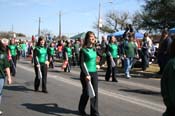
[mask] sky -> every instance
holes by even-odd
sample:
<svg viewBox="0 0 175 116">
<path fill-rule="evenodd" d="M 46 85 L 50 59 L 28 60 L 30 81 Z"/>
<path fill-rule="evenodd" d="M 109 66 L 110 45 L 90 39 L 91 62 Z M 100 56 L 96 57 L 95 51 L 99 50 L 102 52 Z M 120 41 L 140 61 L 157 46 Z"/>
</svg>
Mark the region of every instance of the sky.
<svg viewBox="0 0 175 116">
<path fill-rule="evenodd" d="M 99 1 L 101 4 L 101 16 L 104 17 L 106 13 L 112 10 L 116 10 L 118 12 L 128 12 L 131 14 L 135 12 L 140 10 L 142 5 L 144 4 L 144 0 L 0 0 L 0 31 L 10 31 L 13 29 L 14 32 L 23 33 L 27 35 L 27 36 L 36 35 L 38 32 L 38 27 L 39 23 L 38 22 L 40 16 L 41 18 L 41 30 L 47 30 L 55 35 L 58 35 L 59 31 L 59 13 L 61 10 L 61 21 L 62 29 L 61 27 L 62 34 L 69 36 L 69 37 L 79 33 L 88 31 L 90 30 L 96 32 L 93 28 L 94 23 L 96 22 L 98 18 L 99 6 Z"/>
</svg>

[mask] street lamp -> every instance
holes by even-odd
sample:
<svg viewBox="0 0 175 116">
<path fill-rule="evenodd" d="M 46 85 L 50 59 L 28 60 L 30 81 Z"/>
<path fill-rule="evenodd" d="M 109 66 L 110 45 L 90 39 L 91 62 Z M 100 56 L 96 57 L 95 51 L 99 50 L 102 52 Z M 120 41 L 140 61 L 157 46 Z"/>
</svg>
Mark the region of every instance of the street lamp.
<svg viewBox="0 0 175 116">
<path fill-rule="evenodd" d="M 98 25 L 97 29 L 98 27 L 98 32 L 97 36 L 98 40 L 100 40 L 99 35 L 100 37 L 100 28 L 102 28 L 103 24 L 102 23 L 101 10 L 101 0 L 99 0 L 99 6 L 98 19 Z M 112 4 L 113 3 L 112 0 L 109 0 L 109 2 L 107 2 Z"/>
</svg>

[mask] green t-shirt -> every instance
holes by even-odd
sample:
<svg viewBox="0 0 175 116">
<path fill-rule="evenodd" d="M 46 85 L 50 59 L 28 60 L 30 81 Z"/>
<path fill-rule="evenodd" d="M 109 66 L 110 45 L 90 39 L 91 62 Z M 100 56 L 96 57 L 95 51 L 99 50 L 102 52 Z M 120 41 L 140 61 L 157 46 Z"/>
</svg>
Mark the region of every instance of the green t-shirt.
<svg viewBox="0 0 175 116">
<path fill-rule="evenodd" d="M 21 46 L 22 50 L 26 50 L 27 46 L 24 42 L 22 45 L 21 43 Z"/>
<path fill-rule="evenodd" d="M 12 56 L 16 56 L 17 54 L 17 46 L 15 45 L 9 45 L 8 47 Z"/>
<path fill-rule="evenodd" d="M 55 54 L 55 50 L 54 47 L 49 47 L 48 50 L 48 54 L 52 56 Z"/>
<path fill-rule="evenodd" d="M 136 53 L 136 44 L 133 42 L 129 42 L 125 41 L 124 46 L 124 52 L 127 58 L 128 57 L 133 57 L 131 58 L 135 57 Z"/>
<path fill-rule="evenodd" d="M 41 46 L 39 47 L 34 48 L 36 49 L 36 56 L 38 57 L 39 63 L 45 63 L 46 62 L 47 52 L 47 48 Z"/>
<path fill-rule="evenodd" d="M 109 44 L 109 51 L 111 54 L 113 58 L 117 58 L 118 56 L 118 48 L 117 44 L 116 44 L 112 43 L 114 44 Z"/>
<path fill-rule="evenodd" d="M 83 48 L 82 50 L 84 54 L 84 60 L 88 70 L 88 72 L 96 72 L 97 71 L 96 66 L 96 61 L 97 55 L 96 51 L 92 48 Z"/>
<path fill-rule="evenodd" d="M 8 61 L 7 54 L 2 52 L 0 52 L 0 78 L 5 78 L 4 75 L 5 77 L 4 69 L 10 67 L 10 65 Z"/>
<path fill-rule="evenodd" d="M 66 51 L 69 58 L 72 57 L 72 49 L 69 47 L 65 47 L 65 53 Z"/>
</svg>

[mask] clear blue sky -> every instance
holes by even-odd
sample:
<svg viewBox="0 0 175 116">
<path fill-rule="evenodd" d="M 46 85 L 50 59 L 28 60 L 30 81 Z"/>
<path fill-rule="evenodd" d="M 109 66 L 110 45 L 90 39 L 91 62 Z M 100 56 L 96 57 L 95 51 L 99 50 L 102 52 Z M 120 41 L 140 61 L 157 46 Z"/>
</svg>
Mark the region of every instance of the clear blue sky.
<svg viewBox="0 0 175 116">
<path fill-rule="evenodd" d="M 46 29 L 52 32 L 53 34 L 58 35 L 59 30 L 58 27 L 59 15 L 59 11 L 62 11 L 62 33 L 67 35 L 70 36 L 81 32 L 85 32 L 89 30 L 95 31 L 93 28 L 93 24 L 97 21 L 98 17 L 98 8 L 99 0 L 0 0 L 0 31 L 8 31 L 12 30 L 12 25 L 13 23 L 13 28 L 15 32 L 20 32 L 29 35 L 37 34 L 38 30 L 38 17 L 41 17 L 41 29 Z M 132 13 L 137 10 L 140 10 L 142 3 L 143 5 L 143 0 L 101 0 L 102 8 L 102 15 L 106 14 L 104 13 L 113 9 L 119 11 L 125 11 L 131 13 Z M 109 1 L 113 1 L 113 4 L 109 3 Z"/>
</svg>

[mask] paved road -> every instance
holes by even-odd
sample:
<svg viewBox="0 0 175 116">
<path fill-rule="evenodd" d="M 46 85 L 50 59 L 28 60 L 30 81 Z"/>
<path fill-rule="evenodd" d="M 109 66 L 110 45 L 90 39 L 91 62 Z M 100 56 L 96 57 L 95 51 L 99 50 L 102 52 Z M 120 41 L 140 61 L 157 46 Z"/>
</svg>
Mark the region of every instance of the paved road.
<svg viewBox="0 0 175 116">
<path fill-rule="evenodd" d="M 48 78 L 48 89 L 49 93 L 47 94 L 40 92 L 34 92 L 33 90 L 34 72 L 33 67 L 30 62 L 25 60 L 21 60 L 18 64 L 17 69 L 17 74 L 14 78 L 14 84 L 10 86 L 6 85 L 3 92 L 3 99 L 2 103 L 1 108 L 4 112 L 4 116 L 78 116 L 77 108 L 81 92 L 81 85 L 79 79 L 79 73 L 80 73 L 78 68 L 73 68 L 71 73 L 66 73 L 62 71 L 59 64 L 57 64 L 55 69 L 49 69 Z M 101 116 L 160 116 L 165 109 L 165 108 L 162 102 L 162 98 L 160 92 L 160 80 L 152 78 L 142 78 L 143 74 L 138 74 L 132 75 L 135 77 L 129 80 L 122 77 L 122 74 L 118 74 L 119 79 L 119 83 L 109 82 L 104 81 L 104 76 L 105 72 L 103 70 L 99 70 L 98 75 L 99 73 L 99 109 Z M 89 113 L 89 103 L 86 109 L 87 113 Z"/>
</svg>

